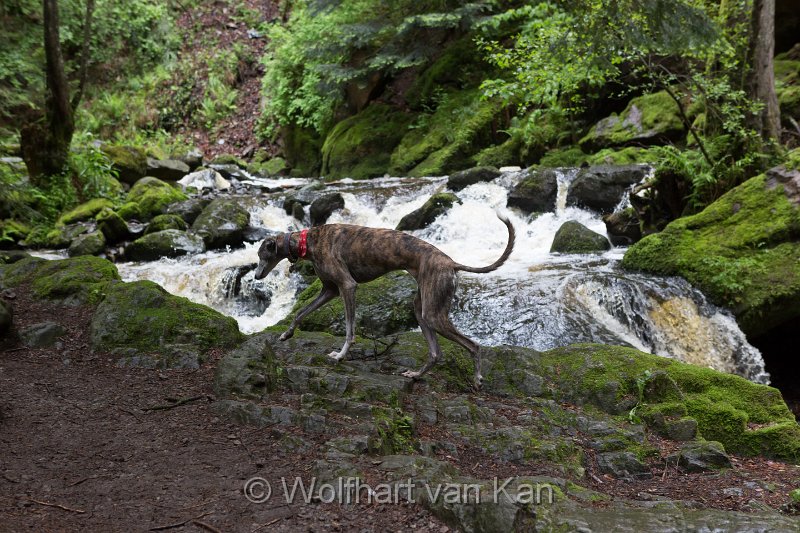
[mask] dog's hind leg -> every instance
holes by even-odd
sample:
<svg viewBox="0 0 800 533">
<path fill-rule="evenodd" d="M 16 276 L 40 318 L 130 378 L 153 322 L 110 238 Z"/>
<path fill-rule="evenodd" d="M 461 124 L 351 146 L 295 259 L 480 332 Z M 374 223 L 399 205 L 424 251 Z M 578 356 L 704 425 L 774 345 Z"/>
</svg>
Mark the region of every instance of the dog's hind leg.
<svg viewBox="0 0 800 533">
<path fill-rule="evenodd" d="M 422 306 L 422 299 L 419 289 L 414 301 L 414 312 L 423 335 L 427 342 L 429 348 L 428 359 L 422 368 L 418 371 L 409 370 L 403 373 L 403 376 L 415 379 L 419 377 L 425 373 L 441 359 L 441 350 L 436 336 L 436 332 L 431 328 L 423 317 Z"/>
<path fill-rule="evenodd" d="M 334 351 L 329 354 L 329 357 L 337 361 L 342 360 L 347 354 L 354 340 L 355 318 L 355 293 L 357 286 L 357 282 L 351 278 L 339 284 L 339 292 L 343 300 L 344 304 L 346 328 L 346 333 L 345 344 L 339 352 Z"/>
<path fill-rule="evenodd" d="M 290 324 L 289 328 L 280 336 L 280 340 L 284 341 L 292 337 L 296 328 L 307 315 L 321 307 L 339 294 L 339 290 L 335 284 L 331 282 L 323 282 L 323 287 L 317 297 L 308 305 L 298 312 Z"/>
</svg>

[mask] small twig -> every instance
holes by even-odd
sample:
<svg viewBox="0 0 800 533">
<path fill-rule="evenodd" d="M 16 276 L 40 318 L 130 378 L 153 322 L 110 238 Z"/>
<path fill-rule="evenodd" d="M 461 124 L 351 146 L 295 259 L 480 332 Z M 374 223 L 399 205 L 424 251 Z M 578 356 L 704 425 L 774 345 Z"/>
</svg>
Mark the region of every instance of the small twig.
<svg viewBox="0 0 800 533">
<path fill-rule="evenodd" d="M 147 411 L 166 410 L 175 408 L 186 404 L 206 398 L 206 395 L 199 395 L 192 397 L 187 397 L 177 400 L 173 403 L 167 404 L 163 404 L 150 407 L 142 408 L 142 411 Z"/>
<path fill-rule="evenodd" d="M 198 520 L 193 520 L 192 522 L 193 524 L 212 533 L 221 533 L 221 531 L 215 527 L 205 522 Z"/>
<path fill-rule="evenodd" d="M 196 517 L 190 518 L 184 521 L 167 525 L 162 526 L 158 526 L 150 529 L 149 531 L 162 531 L 182 527 L 191 522 L 195 522 L 208 515 L 212 514 L 214 513 L 210 511 Z"/>
<path fill-rule="evenodd" d="M 59 504 L 55 504 L 37 500 L 31 498 L 27 498 L 29 501 L 40 505 L 62 509 L 62 510 L 79 514 L 85 514 L 86 512 L 85 510 L 77 509 L 70 508 Z"/>
</svg>

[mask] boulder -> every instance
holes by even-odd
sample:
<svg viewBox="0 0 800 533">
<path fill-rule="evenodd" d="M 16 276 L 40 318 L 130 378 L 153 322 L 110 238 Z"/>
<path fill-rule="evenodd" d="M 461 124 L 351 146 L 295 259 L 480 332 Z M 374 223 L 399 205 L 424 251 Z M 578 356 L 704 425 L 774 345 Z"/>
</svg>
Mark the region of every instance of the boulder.
<svg viewBox="0 0 800 533">
<path fill-rule="evenodd" d="M 374 281 L 360 285 L 356 294 L 356 328 L 362 328 L 371 335 L 385 335 L 418 327 L 413 308 L 413 302 L 417 289 L 415 280 L 405 273 L 393 272 Z M 344 310 L 342 300 L 338 298 L 305 317 L 300 328 L 306 331 L 324 331 L 343 336 L 345 332 Z M 321 291 L 321 282 L 317 280 L 299 295 L 297 303 L 282 324 L 287 324 L 297 311 L 312 301 Z"/>
<path fill-rule="evenodd" d="M 639 221 L 633 208 L 628 208 L 621 211 L 611 213 L 603 216 L 603 222 L 605 223 L 608 236 L 612 245 L 617 246 L 629 246 L 639 241 L 642 237 L 642 233 Z"/>
<path fill-rule="evenodd" d="M 201 213 L 192 225 L 192 230 L 202 237 L 207 249 L 218 249 L 226 246 L 237 247 L 242 245 L 244 237 L 244 232 L 250 221 L 250 214 L 245 208 L 241 207 L 235 199 L 223 198 L 217 198 L 210 203 Z"/>
<path fill-rule="evenodd" d="M 98 228 L 105 238 L 106 243 L 111 244 L 117 244 L 129 238 L 130 232 L 127 224 L 123 218 L 117 213 L 111 209 L 107 208 L 98 213 L 95 218 L 98 224 Z"/>
<path fill-rule="evenodd" d="M 190 171 L 194 171 L 203 164 L 203 154 L 198 148 L 194 148 L 183 154 L 177 156 L 176 159 L 183 162 L 189 167 Z"/>
<path fill-rule="evenodd" d="M 165 214 L 173 214 L 178 215 L 188 224 L 192 224 L 203 210 L 210 202 L 210 200 L 199 198 L 189 198 L 189 199 L 169 205 L 169 207 L 165 210 Z"/>
<path fill-rule="evenodd" d="M 159 179 L 152 177 L 145 177 L 136 182 L 127 195 L 127 202 L 119 211 L 120 216 L 126 219 L 135 218 L 142 220 L 149 220 L 155 216 L 164 212 L 170 204 L 186 200 L 187 196 L 178 189 Z"/>
<path fill-rule="evenodd" d="M 527 213 L 555 212 L 558 188 L 556 170 L 547 168 L 539 170 L 533 171 L 519 183 L 513 189 L 508 196 L 507 206 L 517 208 Z"/>
<path fill-rule="evenodd" d="M 588 208 L 604 214 L 611 213 L 620 202 L 628 190 L 634 185 L 642 181 L 647 173 L 648 167 L 644 165 L 600 165 L 581 169 L 570 185 L 567 194 L 567 205 Z"/>
<path fill-rule="evenodd" d="M 284 158 L 280 157 L 274 157 L 265 161 L 255 162 L 248 166 L 248 171 L 252 174 L 256 174 L 268 177 L 276 177 L 289 175 L 290 166 Z"/>
<path fill-rule="evenodd" d="M 470 185 L 481 182 L 489 182 L 500 176 L 500 172 L 496 167 L 490 166 L 481 166 L 457 172 L 449 176 L 447 184 L 449 189 L 456 192 L 461 190 Z"/>
<path fill-rule="evenodd" d="M 578 142 L 587 154 L 603 148 L 632 145 L 649 145 L 681 140 L 685 135 L 685 127 L 680 116 L 678 107 L 665 90 L 633 98 L 622 113 L 618 115 L 614 114 L 598 122 L 584 138 Z"/>
<path fill-rule="evenodd" d="M 140 148 L 131 146 L 125 146 L 103 145 L 101 149 L 111 162 L 114 168 L 117 172 L 119 181 L 128 184 L 133 184 L 146 175 L 147 169 L 147 156 L 144 150 Z"/>
<path fill-rule="evenodd" d="M 200 191 L 204 189 L 217 190 L 227 190 L 231 188 L 231 183 L 223 177 L 220 173 L 213 169 L 200 169 L 188 174 L 187 174 L 177 181 L 185 190 L 190 187 Z"/>
<path fill-rule="evenodd" d="M 72 241 L 68 249 L 68 255 L 72 257 L 84 255 L 99 255 L 105 250 L 106 242 L 104 235 L 101 231 L 93 231 L 79 236 Z"/>
<path fill-rule="evenodd" d="M 715 303 L 729 308 L 735 313 L 739 325 L 749 338 L 754 338 L 775 327 L 800 317 L 800 181 L 800 171 L 780 166 L 751 179 L 729 191 L 698 214 L 678 219 L 670 223 L 662 232 L 645 237 L 628 250 L 622 261 L 622 267 L 665 275 L 680 275 L 700 289 Z"/>
<path fill-rule="evenodd" d="M 134 261 L 147 261 L 156 260 L 162 257 L 177 257 L 190 254 L 202 253 L 206 249 L 202 237 L 176 229 L 167 229 L 161 231 L 153 232 L 133 241 L 125 250 L 125 258 Z"/>
<path fill-rule="evenodd" d="M 33 348 L 41 348 L 50 347 L 56 344 L 59 338 L 67 334 L 67 330 L 59 323 L 49 322 L 38 323 L 27 327 L 19 332 L 20 339 L 23 345 Z"/>
<path fill-rule="evenodd" d="M 396 229 L 402 231 L 411 231 L 425 228 L 434 222 L 436 218 L 448 212 L 452 207 L 454 203 L 461 203 L 461 201 L 455 194 L 449 193 L 437 193 L 430 197 L 422 207 L 404 216 L 399 222 Z"/>
<path fill-rule="evenodd" d="M 110 200 L 103 198 L 95 198 L 84 203 L 62 214 L 57 221 L 57 226 L 63 226 L 93 219 L 98 214 L 105 209 L 109 209 L 113 208 L 113 204 Z"/>
<path fill-rule="evenodd" d="M 162 214 L 164 215 L 159 215 L 153 218 L 147 227 L 144 233 L 145 236 L 149 234 L 169 229 L 185 231 L 188 227 L 187 224 L 181 216 L 177 214 Z"/>
<path fill-rule="evenodd" d="M 558 230 L 555 235 L 550 251 L 552 253 L 582 254 L 585 253 L 601 253 L 612 248 L 606 237 L 590 230 L 583 225 L 576 221 L 566 221 Z"/>
<path fill-rule="evenodd" d="M 310 205 L 309 213 L 312 226 L 317 226 L 325 224 L 328 219 L 334 211 L 344 209 L 345 203 L 343 196 L 339 192 L 328 194 L 315 199 Z M 294 206 L 292 209 L 292 214 L 295 215 Z M 294 205 L 298 205 L 297 200 Z"/>
<path fill-rule="evenodd" d="M 23 259 L 31 257 L 29 253 L 21 250 L 0 250 L 0 265 L 14 263 Z"/>
<path fill-rule="evenodd" d="M 717 470 L 724 468 L 732 468 L 731 462 L 722 444 L 718 442 L 708 441 L 694 442 L 682 446 L 677 455 L 677 463 L 680 467 L 689 472 L 701 472 Z"/>
<path fill-rule="evenodd" d="M 618 479 L 643 478 L 651 478 L 652 474 L 648 466 L 636 457 L 634 453 L 627 451 L 603 452 L 597 455 L 598 469 L 603 473 Z"/>
<path fill-rule="evenodd" d="M 197 368 L 206 358 L 208 351 L 214 348 L 230 348 L 238 345 L 242 338 L 235 320 L 209 308 L 170 294 L 158 285 L 148 280 L 129 283 L 114 283 L 107 288 L 105 299 L 99 304 L 92 317 L 90 332 L 91 349 L 96 352 L 109 352 L 120 357 L 120 365 L 166 368 Z"/>
<path fill-rule="evenodd" d="M 146 175 L 151 176 L 166 181 L 177 181 L 191 172 L 189 165 L 179 160 L 171 159 L 160 160 L 151 158 L 147 158 L 147 168 Z"/>
<path fill-rule="evenodd" d="M 217 363 L 214 381 L 214 393 L 220 397 L 260 398 L 276 389 L 278 384 L 278 378 L 279 366 L 269 342 L 261 335 L 257 335 L 250 338 L 240 346 L 229 353 Z"/>
</svg>

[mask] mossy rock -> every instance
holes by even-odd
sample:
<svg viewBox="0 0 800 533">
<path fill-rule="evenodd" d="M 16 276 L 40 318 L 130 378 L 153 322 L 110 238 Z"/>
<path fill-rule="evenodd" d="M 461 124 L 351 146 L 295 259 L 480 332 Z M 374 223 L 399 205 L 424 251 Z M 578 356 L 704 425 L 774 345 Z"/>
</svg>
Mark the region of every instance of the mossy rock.
<svg viewBox="0 0 800 533">
<path fill-rule="evenodd" d="M 102 299 L 106 285 L 120 279 L 116 267 L 108 260 L 93 256 L 81 256 L 67 259 L 49 261 L 34 257 L 22 259 L 11 264 L 0 266 L 0 287 L 14 287 L 29 283 L 35 297 L 56 301 L 65 305 L 95 304 Z"/>
<path fill-rule="evenodd" d="M 776 59 L 774 63 L 775 76 L 776 80 L 776 92 L 783 121 L 789 126 L 791 125 L 791 119 L 800 120 L 800 61 L 788 59 Z"/>
<path fill-rule="evenodd" d="M 257 174 L 269 177 L 276 177 L 288 175 L 290 168 L 290 166 L 284 158 L 280 157 L 274 157 L 265 161 L 252 163 L 249 165 L 247 170 L 252 174 Z"/>
<path fill-rule="evenodd" d="M 578 254 L 599 253 L 610 249 L 611 245 L 606 237 L 588 229 L 583 225 L 576 221 L 567 221 L 557 230 L 552 243 L 550 253 Z"/>
<path fill-rule="evenodd" d="M 11 219 L 4 220 L 0 220 L 0 249 L 17 247 L 17 242 L 24 241 L 31 231 L 31 227 L 22 222 Z"/>
<path fill-rule="evenodd" d="M 607 148 L 586 157 L 585 162 L 591 165 L 623 165 L 650 164 L 658 161 L 659 157 L 656 152 L 657 148 L 647 148 L 632 146 L 620 148 Z"/>
<path fill-rule="evenodd" d="M 513 138 L 507 140 L 500 144 L 486 147 L 473 157 L 474 164 L 479 167 L 495 167 L 514 166 L 522 164 L 522 158 L 519 153 L 520 151 L 520 142 Z"/>
<path fill-rule="evenodd" d="M 356 179 L 362 179 L 383 176 L 389 169 L 389 156 L 394 148 L 399 144 L 413 117 L 384 104 L 372 104 L 358 114 L 343 120 L 336 124 L 327 136 L 322 148 L 322 174 L 328 180 L 350 177 Z"/>
<path fill-rule="evenodd" d="M 322 157 L 321 153 L 324 140 L 312 129 L 292 125 L 282 127 L 280 134 L 286 159 L 292 169 L 290 175 L 294 177 L 312 177 L 319 176 L 322 165 Z"/>
<path fill-rule="evenodd" d="M 579 143 L 586 152 L 604 148 L 634 144 L 655 144 L 680 140 L 685 134 L 685 127 L 680 116 L 678 106 L 665 90 L 655 93 L 643 95 L 632 99 L 624 111 L 619 115 L 614 114 L 598 122 Z"/>
<path fill-rule="evenodd" d="M 109 244 L 116 244 L 127 239 L 130 233 L 126 222 L 118 213 L 109 208 L 105 208 L 95 218 L 98 224 L 98 228 L 102 233 Z"/>
<path fill-rule="evenodd" d="M 236 199 L 224 198 L 217 198 L 210 203 L 200 214 L 191 226 L 192 231 L 201 236 L 208 249 L 216 249 L 228 246 L 237 247 L 242 245 L 244 237 L 244 232 L 250 221 L 250 213 L 238 203 Z"/>
<path fill-rule="evenodd" d="M 57 226 L 63 226 L 92 219 L 103 210 L 109 208 L 113 208 L 113 202 L 105 198 L 95 198 L 84 203 L 62 214 L 57 221 Z"/>
<path fill-rule="evenodd" d="M 258 399 L 275 390 L 278 384 L 279 366 L 269 342 L 263 335 L 256 335 L 251 337 L 240 346 L 223 357 L 217 364 L 214 380 L 214 391 L 217 396 L 222 397 L 253 398 Z"/>
<path fill-rule="evenodd" d="M 144 149 L 131 146 L 125 146 L 103 145 L 101 149 L 105 155 L 109 158 L 114 168 L 118 174 L 119 181 L 129 184 L 133 184 L 138 180 L 144 177 L 147 171 L 147 155 Z"/>
<path fill-rule="evenodd" d="M 448 177 L 447 185 L 450 190 L 457 192 L 471 185 L 482 182 L 489 182 L 500 176 L 500 172 L 495 166 L 480 166 L 457 172 Z"/>
<path fill-rule="evenodd" d="M 445 175 L 474 166 L 472 159 L 474 154 L 482 148 L 493 144 L 491 133 L 491 123 L 499 111 L 498 104 L 483 99 L 478 88 L 450 93 L 446 96 L 433 114 L 418 117 L 416 127 L 409 129 L 392 153 L 389 170 L 392 175 L 429 176 Z"/>
<path fill-rule="evenodd" d="M 216 348 L 231 348 L 241 343 L 242 337 L 235 320 L 204 306 L 170 294 L 157 284 L 149 281 L 139 281 L 130 283 L 114 283 L 108 287 L 106 297 L 97 308 L 92 318 L 90 334 L 92 350 L 98 352 L 110 352 L 121 357 L 120 363 L 124 365 L 166 368 L 197 368 L 205 359 L 210 350 Z"/>
<path fill-rule="evenodd" d="M 507 200 L 507 206 L 517 208 L 527 213 L 555 212 L 558 187 L 556 170 L 545 168 L 531 172 L 519 182 L 509 194 Z"/>
<path fill-rule="evenodd" d="M 176 214 L 162 214 L 153 218 L 143 234 L 145 235 L 170 229 L 179 230 L 183 231 L 187 229 L 187 224 L 181 216 Z"/>
<path fill-rule="evenodd" d="M 23 259 L 31 258 L 30 254 L 22 250 L 0 250 L 0 265 L 4 265 L 14 263 Z"/>
<path fill-rule="evenodd" d="M 413 301 L 417 290 L 416 283 L 408 274 L 393 272 L 374 281 L 360 285 L 356 293 L 356 329 L 362 328 L 371 335 L 385 335 L 408 330 L 417 326 L 413 308 Z M 345 330 L 344 306 L 341 299 L 337 298 L 305 317 L 299 328 L 306 331 L 322 331 L 344 336 Z M 298 300 L 291 312 L 280 324 L 287 325 L 299 310 L 306 306 L 319 294 L 322 284 L 316 279 L 311 285 L 299 295 Z"/>
<path fill-rule="evenodd" d="M 631 247 L 623 258 L 622 265 L 626 268 L 666 275 L 680 275 L 700 289 L 716 303 L 731 308 L 736 315 L 740 326 L 749 336 L 756 336 L 800 315 L 800 212 L 797 198 L 788 197 L 783 184 L 800 176 L 800 172 L 778 167 L 765 174 L 755 177 L 728 192 L 698 214 L 673 221 L 660 233 L 648 236 Z"/>
<path fill-rule="evenodd" d="M 399 222 L 396 229 L 402 231 L 413 231 L 427 227 L 435 221 L 438 217 L 447 213 L 455 203 L 462 203 L 460 199 L 454 194 L 450 193 L 438 193 L 433 195 L 418 209 L 404 216 Z"/>
<path fill-rule="evenodd" d="M 557 148 L 549 151 L 539 159 L 539 167 L 557 168 L 572 167 L 577 167 L 586 162 L 589 156 L 578 146 L 572 146 L 564 148 Z"/>
<path fill-rule="evenodd" d="M 105 250 L 106 244 L 106 240 L 104 234 L 100 231 L 96 231 L 82 234 L 74 240 L 73 240 L 68 249 L 68 253 L 70 257 L 74 257 L 84 255 L 99 255 Z"/>
<path fill-rule="evenodd" d="M 131 243 L 125 250 L 126 259 L 134 261 L 150 261 L 165 257 L 173 258 L 189 254 L 203 253 L 206 249 L 202 237 L 175 229 L 168 229 L 147 234 Z"/>
<path fill-rule="evenodd" d="M 127 203 L 120 208 L 119 213 L 124 219 L 136 218 L 148 220 L 159 214 L 163 213 L 170 204 L 186 200 L 187 196 L 179 189 L 161 180 L 151 177 L 145 177 L 136 182 L 127 195 Z M 131 203 L 135 204 L 135 208 L 128 205 Z M 135 212 L 136 216 L 131 216 Z"/>
<path fill-rule="evenodd" d="M 449 43 L 443 50 L 442 54 L 429 65 L 415 78 L 413 83 L 405 93 L 404 98 L 412 109 L 421 110 L 435 103 L 439 93 L 445 88 L 459 89 L 470 82 L 470 74 L 477 73 L 482 73 L 485 66 L 471 37 L 465 38 L 458 41 Z"/>
</svg>

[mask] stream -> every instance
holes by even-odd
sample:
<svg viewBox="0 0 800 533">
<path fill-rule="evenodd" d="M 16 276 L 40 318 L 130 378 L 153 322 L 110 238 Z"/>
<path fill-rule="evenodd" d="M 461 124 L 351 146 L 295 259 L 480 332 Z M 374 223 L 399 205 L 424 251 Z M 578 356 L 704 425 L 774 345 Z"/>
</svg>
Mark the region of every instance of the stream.
<svg viewBox="0 0 800 533">
<path fill-rule="evenodd" d="M 497 208 L 507 212 L 518 233 L 515 249 L 505 266 L 489 274 L 460 273 L 458 289 L 451 314 L 455 326 L 482 345 L 517 345 L 543 350 L 579 342 L 617 344 L 742 376 L 759 383 L 770 382 L 760 352 L 748 343 L 731 313 L 708 302 L 704 295 L 681 279 L 627 272 L 618 267 L 625 248 L 614 248 L 601 255 L 556 255 L 549 252 L 555 231 L 566 221 L 575 220 L 603 235 L 606 227 L 597 213 L 566 205 L 566 190 L 577 170 L 558 170 L 559 196 L 555 212 L 532 217 L 505 208 L 508 193 L 527 171 L 508 170 L 493 182 L 473 184 L 458 193 L 461 202 L 427 228 L 413 232 L 418 237 L 437 246 L 456 261 L 474 267 L 493 263 L 506 245 L 507 232 L 494 213 Z M 240 249 L 212 252 L 145 263 L 117 263 L 123 281 L 152 280 L 170 292 L 211 307 L 236 319 L 242 332 L 255 333 L 283 319 L 291 309 L 304 283 L 298 274 L 290 274 L 286 260 L 262 281 L 255 281 L 250 266 L 256 263 L 259 243 L 251 243 Z M 385 178 L 366 181 L 344 180 L 328 186 L 325 193 L 340 192 L 345 200 L 345 209 L 334 213 L 328 221 L 391 228 L 406 214 L 421 206 L 432 194 L 446 188 L 446 178 Z M 240 198 L 251 214 L 251 225 L 277 231 L 298 230 L 304 226 L 282 210 L 283 195 L 264 192 Z M 256 191 L 274 186 L 276 181 L 254 178 L 246 182 Z M 618 210 L 626 205 L 622 198 Z"/>
</svg>

